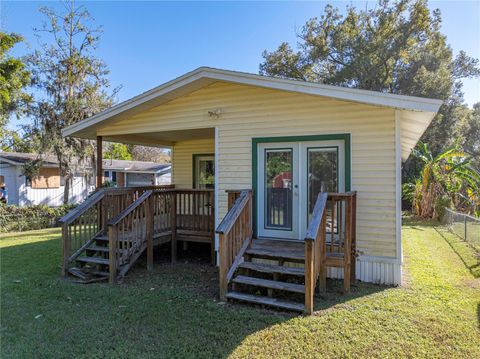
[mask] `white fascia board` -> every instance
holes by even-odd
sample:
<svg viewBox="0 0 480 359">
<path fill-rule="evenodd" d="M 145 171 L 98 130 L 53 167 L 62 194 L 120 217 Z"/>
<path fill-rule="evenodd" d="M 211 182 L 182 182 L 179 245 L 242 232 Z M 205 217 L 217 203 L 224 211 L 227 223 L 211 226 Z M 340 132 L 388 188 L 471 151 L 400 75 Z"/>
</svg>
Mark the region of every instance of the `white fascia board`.
<svg viewBox="0 0 480 359">
<path fill-rule="evenodd" d="M 214 79 L 218 81 L 223 81 L 270 88 L 287 91 L 333 98 L 350 101 L 401 109 L 429 112 L 437 112 L 443 101 L 437 99 L 391 94 L 359 89 L 328 85 L 296 80 L 283 79 L 252 74 L 207 68 L 208 69 L 202 70 L 203 76 Z"/>
</svg>

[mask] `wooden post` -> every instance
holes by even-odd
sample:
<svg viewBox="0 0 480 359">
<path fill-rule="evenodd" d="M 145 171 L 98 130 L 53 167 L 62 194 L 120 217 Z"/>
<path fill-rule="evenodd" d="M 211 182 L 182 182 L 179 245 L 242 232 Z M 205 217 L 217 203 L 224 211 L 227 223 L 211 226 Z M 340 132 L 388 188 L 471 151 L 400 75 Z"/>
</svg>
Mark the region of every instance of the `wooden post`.
<svg viewBox="0 0 480 359">
<path fill-rule="evenodd" d="M 223 233 L 220 233 L 219 236 L 219 292 L 220 300 L 226 301 L 226 296 L 228 288 L 227 277 L 228 266 L 227 257 L 227 250 L 225 241 L 225 237 Z"/>
<path fill-rule="evenodd" d="M 210 208 L 207 208 L 207 212 L 209 215 L 210 224 L 209 222 L 209 228 L 211 235 L 211 259 L 212 265 L 216 265 L 215 256 L 215 199 L 215 195 L 212 191 L 209 195 Z"/>
<path fill-rule="evenodd" d="M 116 279 L 117 265 L 116 251 L 117 243 L 117 237 L 118 233 L 116 227 L 112 226 L 108 227 L 109 249 L 109 282 L 111 283 L 115 283 Z"/>
<path fill-rule="evenodd" d="M 97 136 L 97 179 L 96 181 L 97 189 L 99 189 L 102 187 L 103 177 L 103 162 L 102 145 L 103 141 L 102 140 L 102 136 Z"/>
<path fill-rule="evenodd" d="M 176 238 L 177 216 L 177 200 L 176 193 L 174 192 L 170 192 L 171 194 L 171 212 L 172 210 L 171 217 L 171 262 L 175 264 L 177 257 L 177 242 Z"/>
<path fill-rule="evenodd" d="M 356 215 L 357 195 L 355 191 L 352 197 L 352 210 L 351 223 L 352 221 L 351 244 L 352 248 L 351 253 L 351 282 L 355 283 L 356 277 Z"/>
<path fill-rule="evenodd" d="M 68 236 L 68 224 L 64 223 L 62 226 L 62 233 L 63 253 L 62 270 L 62 274 L 63 276 L 67 276 L 68 271 L 69 251 L 69 242 L 70 238 Z"/>
<path fill-rule="evenodd" d="M 347 197 L 346 202 L 346 219 L 345 231 L 344 266 L 344 292 L 348 293 L 350 289 L 351 269 L 351 248 L 352 250 L 351 241 L 352 218 L 351 214 L 352 210 L 352 202 L 351 197 Z"/>
<path fill-rule="evenodd" d="M 313 245 L 313 240 L 306 240 L 305 243 L 305 311 L 308 315 L 313 313 L 313 307 L 314 285 L 314 268 Z"/>
<path fill-rule="evenodd" d="M 321 232 L 319 237 L 321 244 L 320 242 L 319 275 L 318 281 L 319 289 L 319 293 L 326 293 L 326 278 L 327 274 L 326 259 L 326 250 L 327 252 L 326 245 L 326 208 L 322 218 L 321 227 Z"/>
<path fill-rule="evenodd" d="M 153 203 L 154 197 L 153 192 L 147 200 L 146 213 L 146 225 L 147 247 L 147 268 L 150 272 L 153 268 L 153 224 L 154 226 L 153 219 Z"/>
</svg>

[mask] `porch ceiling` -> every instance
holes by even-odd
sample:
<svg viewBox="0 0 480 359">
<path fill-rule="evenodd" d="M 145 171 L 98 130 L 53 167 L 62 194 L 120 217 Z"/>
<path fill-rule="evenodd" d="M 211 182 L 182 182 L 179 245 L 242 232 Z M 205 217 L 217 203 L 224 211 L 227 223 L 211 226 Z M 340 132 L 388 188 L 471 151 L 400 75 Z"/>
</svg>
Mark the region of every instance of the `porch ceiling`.
<svg viewBox="0 0 480 359">
<path fill-rule="evenodd" d="M 189 140 L 213 138 L 215 135 L 215 128 L 201 128 L 199 129 L 179 130 L 148 133 L 126 134 L 112 135 L 103 137 L 104 140 L 112 142 L 116 142 L 139 145 L 162 147 L 172 147 L 176 142 Z"/>
</svg>

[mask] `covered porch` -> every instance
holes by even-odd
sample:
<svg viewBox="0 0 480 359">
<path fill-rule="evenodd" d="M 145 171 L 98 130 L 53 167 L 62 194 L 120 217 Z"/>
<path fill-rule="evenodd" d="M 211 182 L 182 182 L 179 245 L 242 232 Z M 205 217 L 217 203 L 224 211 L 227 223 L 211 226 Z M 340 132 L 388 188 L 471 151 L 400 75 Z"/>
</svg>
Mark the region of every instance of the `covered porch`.
<svg viewBox="0 0 480 359">
<path fill-rule="evenodd" d="M 154 246 L 170 244 L 172 264 L 177 260 L 178 243 L 200 242 L 210 246 L 212 264 L 218 265 L 219 275 L 220 298 L 254 303 L 297 311 L 312 311 L 314 289 L 325 290 L 327 267 L 338 268 L 344 280 L 344 290 L 349 291 L 351 281 L 355 279 L 355 230 L 356 196 L 355 192 L 341 193 L 314 193 L 308 229 L 303 239 L 292 239 L 258 236 L 255 230 L 257 212 L 254 191 L 223 188 L 217 172 L 219 161 L 217 129 L 213 128 L 137 134 L 132 140 L 120 135 L 97 136 L 97 192 L 61 220 L 63 225 L 63 275 L 72 275 L 82 282 L 90 282 L 108 279 L 112 283 L 121 280 L 142 254 L 146 253 L 148 269 L 153 267 Z M 104 140 L 148 145 L 157 144 L 168 145 L 172 152 L 173 184 L 166 186 L 111 188 L 101 188 L 103 178 L 102 149 Z M 294 189 L 290 186 L 282 185 L 282 194 L 270 210 L 276 221 L 284 221 Z M 279 299 L 286 295 L 301 296 L 300 301 Z M 226 202 L 225 210 L 219 212 L 219 200 Z"/>
</svg>

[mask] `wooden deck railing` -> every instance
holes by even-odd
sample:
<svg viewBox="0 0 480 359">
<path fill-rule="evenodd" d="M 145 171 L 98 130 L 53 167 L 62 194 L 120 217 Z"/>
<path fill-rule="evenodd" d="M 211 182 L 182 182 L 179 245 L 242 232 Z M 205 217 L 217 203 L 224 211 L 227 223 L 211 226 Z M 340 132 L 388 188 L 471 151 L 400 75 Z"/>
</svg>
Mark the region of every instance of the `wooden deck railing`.
<svg viewBox="0 0 480 359">
<path fill-rule="evenodd" d="M 108 222 L 109 258 L 109 281 L 114 282 L 118 276 L 124 274 L 147 247 L 147 267 L 151 270 L 153 263 L 153 203 L 152 190 L 147 190 L 141 196 L 120 213 Z M 118 273 L 116 270 L 122 267 Z"/>
<path fill-rule="evenodd" d="M 214 204 L 214 190 L 194 189 L 188 189 L 186 190 L 176 190 L 176 211 L 177 209 L 176 225 L 178 234 L 189 234 L 199 236 L 211 236 L 214 232 L 214 218 L 213 214 Z"/>
<path fill-rule="evenodd" d="M 326 285 L 327 267 L 334 267 L 343 268 L 344 282 L 344 291 L 349 292 L 351 282 L 355 277 L 355 263 L 356 251 L 355 247 L 356 219 L 356 191 L 346 193 L 319 193 L 305 239 L 305 311 L 311 314 L 313 310 L 313 297 L 317 279 L 320 291 L 325 293 Z"/>
<path fill-rule="evenodd" d="M 244 253 L 251 242 L 253 233 L 252 226 L 252 190 L 243 190 L 233 204 L 218 227 L 216 231 L 219 235 L 219 254 L 220 258 L 219 271 L 220 293 L 220 297 L 223 301 L 228 289 L 228 285 L 243 257 Z"/>
<path fill-rule="evenodd" d="M 314 208 L 312 216 L 305 238 L 305 296 L 305 311 L 310 315 L 313 311 L 313 303 L 314 291 L 316 286 L 316 282 L 319 277 L 323 278 L 326 271 L 325 262 L 326 264 L 326 242 L 325 238 L 326 234 L 326 229 L 327 213 L 326 208 L 328 195 L 325 193 L 319 193 Z"/>
<path fill-rule="evenodd" d="M 356 191 L 344 193 L 329 193 L 328 198 L 329 203 L 328 207 L 327 220 L 326 245 L 326 267 L 332 267 L 343 268 L 344 280 L 344 291 L 348 293 L 351 281 L 355 279 L 356 241 Z M 323 283 L 326 280 L 322 279 Z"/>
<path fill-rule="evenodd" d="M 99 190 L 84 202 L 61 219 L 62 224 L 63 250 L 62 275 L 66 275 L 70 265 L 87 248 L 92 244 L 96 237 L 108 231 L 110 258 L 109 256 L 110 280 L 118 276 L 123 276 L 130 266 L 143 251 L 151 244 L 146 239 L 150 238 L 157 243 L 171 242 L 172 261 L 176 261 L 177 240 L 203 242 L 210 242 L 214 254 L 214 190 L 182 189 L 174 189 L 173 185 L 129 188 L 107 188 Z M 147 250 L 147 265 L 151 266 L 152 256 L 151 251 Z"/>
</svg>

